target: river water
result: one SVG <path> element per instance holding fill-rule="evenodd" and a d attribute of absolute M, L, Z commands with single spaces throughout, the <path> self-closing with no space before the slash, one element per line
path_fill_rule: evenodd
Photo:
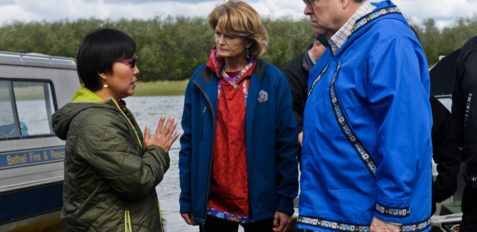
<path fill-rule="evenodd" d="M 165 221 L 165 232 L 199 232 L 198 226 L 188 226 L 182 219 L 179 212 L 179 196 L 180 192 L 179 181 L 178 157 L 180 146 L 178 139 L 173 145 L 169 153 L 171 161 L 170 167 L 161 183 L 156 187 L 161 207 L 162 214 Z M 161 115 L 174 117 L 178 123 L 178 127 L 181 132 L 180 123 L 183 107 L 184 96 L 160 96 L 138 97 L 133 96 L 125 99 L 128 107 L 134 114 L 142 130 L 148 125 L 151 129 L 151 133 L 154 131 L 158 120 Z M 439 99 L 450 111 L 451 102 L 449 98 L 441 98 Z M 433 170 L 433 175 L 437 174 L 436 170 Z M 241 227 L 238 231 L 244 231 Z M 460 192 L 459 196 L 458 199 L 460 200 Z"/>
<path fill-rule="evenodd" d="M 188 226 L 182 219 L 179 212 L 179 205 L 178 201 L 180 191 L 179 182 L 178 155 L 180 146 L 178 139 L 173 145 L 169 153 L 171 161 L 170 167 L 161 183 L 156 188 L 158 195 L 163 216 L 165 220 L 165 232 L 175 232 L 179 231 L 184 232 L 198 232 L 198 227 Z M 163 96 L 137 97 L 132 96 L 125 99 L 127 106 L 134 114 L 143 131 L 146 126 L 150 127 L 152 132 L 155 130 L 158 120 L 161 115 L 168 116 L 173 116 L 179 123 L 179 129 L 182 133 L 180 126 L 180 121 L 182 113 L 184 97 L 182 96 Z"/>

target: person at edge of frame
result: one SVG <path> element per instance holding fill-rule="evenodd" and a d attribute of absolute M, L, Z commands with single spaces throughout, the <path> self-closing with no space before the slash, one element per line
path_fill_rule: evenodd
<path fill-rule="evenodd" d="M 298 138 L 300 145 L 302 145 L 302 141 L 303 135 L 302 131 L 303 129 L 303 115 L 307 94 L 308 79 L 309 71 L 324 52 L 328 44 L 327 39 L 323 36 L 317 35 L 313 43 L 309 45 L 304 53 L 296 57 L 292 60 L 288 62 L 283 70 L 287 78 L 291 90 L 293 102 L 293 109 L 297 122 L 298 129 L 299 133 Z"/>
<path fill-rule="evenodd" d="M 452 98 L 452 112 L 453 120 L 456 126 L 457 134 L 457 140 L 460 147 L 462 147 L 462 159 L 465 164 L 464 172 L 465 186 L 462 199 L 462 210 L 463 216 L 460 231 L 465 232 L 477 231 L 477 139 L 477 101 L 475 92 L 477 92 L 477 35 L 467 41 L 461 51 L 457 60 L 456 67 L 456 73 Z"/>
<path fill-rule="evenodd" d="M 432 214 L 436 213 L 436 204 L 445 200 L 450 197 L 456 192 L 457 186 L 457 180 L 460 168 L 461 156 L 457 143 L 456 131 L 453 123 L 451 114 L 439 100 L 435 97 L 431 95 L 430 100 L 433 118 L 432 134 L 433 154 L 433 159 L 437 166 L 437 175 L 435 180 L 432 185 Z"/>

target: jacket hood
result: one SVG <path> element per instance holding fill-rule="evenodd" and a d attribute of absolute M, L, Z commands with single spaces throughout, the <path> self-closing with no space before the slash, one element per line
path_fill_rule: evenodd
<path fill-rule="evenodd" d="M 220 72 L 223 65 L 223 59 L 217 56 L 216 47 L 212 48 L 210 52 L 208 61 L 206 65 L 206 67 L 213 71 L 219 78 L 221 76 Z"/>
<path fill-rule="evenodd" d="M 314 65 L 313 61 L 312 60 L 308 54 L 308 52 L 313 46 L 313 44 L 310 44 L 305 51 L 303 57 L 302 67 L 308 72 L 310 71 L 310 70 Z"/>
<path fill-rule="evenodd" d="M 68 130 L 70 123 L 74 118 L 77 115 L 84 110 L 91 108 L 113 108 L 113 105 L 109 104 L 112 100 L 105 100 L 100 97 L 90 90 L 84 87 L 80 87 L 77 91 L 72 99 L 72 102 L 67 104 L 52 115 L 52 119 L 53 129 L 55 133 L 60 139 L 65 140 Z"/>

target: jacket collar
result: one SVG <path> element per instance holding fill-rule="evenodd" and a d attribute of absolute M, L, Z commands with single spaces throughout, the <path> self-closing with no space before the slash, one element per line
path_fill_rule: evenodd
<path fill-rule="evenodd" d="M 267 64 L 265 61 L 258 59 L 250 79 L 249 94 L 247 98 L 246 125 L 246 133 L 250 134 L 253 129 L 251 126 L 253 125 L 252 121 L 257 101 L 258 96 L 261 89 L 263 77 L 264 77 Z M 210 104 L 213 110 L 213 114 L 217 113 L 218 101 L 217 80 L 217 76 L 214 71 L 206 67 L 204 64 L 202 70 L 199 71 L 199 77 L 193 80 L 194 84 L 198 86 L 201 90 Z M 252 143 L 247 138 L 247 144 Z"/>
<path fill-rule="evenodd" d="M 214 79 L 218 78 L 218 76 L 216 72 L 215 74 L 215 70 L 211 70 L 207 65 L 203 69 L 199 74 L 200 79 L 202 79 L 205 83 L 206 84 L 210 84 L 210 83 L 212 80 L 215 84 L 216 80 Z M 266 64 L 264 60 L 258 59 L 254 69 L 252 73 L 252 75 L 254 75 L 260 78 L 264 75 Z"/>
<path fill-rule="evenodd" d="M 96 103 L 100 102 L 104 102 L 105 100 L 90 90 L 83 86 L 81 86 L 76 92 L 72 99 L 72 103 L 87 102 L 93 103 L 96 102 Z"/>
<path fill-rule="evenodd" d="M 376 7 L 369 2 L 371 1 L 364 1 L 359 7 L 356 11 L 340 29 L 328 40 L 331 49 L 333 53 L 336 53 L 339 48 L 346 42 L 348 38 L 352 33 L 352 29 L 355 24 L 357 20 L 373 11 Z"/>
<path fill-rule="evenodd" d="M 308 73 L 311 68 L 312 68 L 314 64 L 309 55 L 308 56 L 308 52 L 313 46 L 313 44 L 310 44 L 305 51 L 303 57 L 302 62 L 302 66 Z"/>
<path fill-rule="evenodd" d="M 369 2 L 375 7 L 373 11 L 363 16 L 355 22 L 351 30 L 352 32 L 346 40 L 336 52 L 333 52 L 333 56 L 338 57 L 347 49 L 345 48 L 352 44 L 359 38 L 377 21 L 387 18 L 392 18 L 396 20 L 402 21 L 407 24 L 407 22 L 401 14 L 400 10 L 389 0 L 374 0 Z"/>

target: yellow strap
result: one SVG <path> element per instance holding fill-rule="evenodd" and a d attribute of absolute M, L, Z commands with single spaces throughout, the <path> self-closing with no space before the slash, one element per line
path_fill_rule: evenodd
<path fill-rule="evenodd" d="M 128 231 L 127 224 L 127 210 L 125 210 L 124 213 L 124 231 L 127 232 L 128 232 L 127 229 Z"/>
<path fill-rule="evenodd" d="M 132 232 L 133 231 L 132 228 L 131 219 L 129 209 L 128 212 L 128 220 L 129 224 L 128 222 L 129 226 L 129 231 Z"/>
<path fill-rule="evenodd" d="M 143 146 L 141 139 L 140 141 L 140 136 L 138 135 L 138 131 L 136 129 L 134 125 L 129 119 L 125 113 L 124 113 L 119 105 L 113 97 L 112 100 L 116 106 L 122 114 L 127 120 L 132 127 L 134 132 L 135 132 L 135 134 L 140 145 L 141 146 Z"/>
<path fill-rule="evenodd" d="M 127 209 L 125 209 L 124 214 L 124 218 L 125 232 L 132 232 L 132 227 L 131 222 L 130 211 Z"/>
<path fill-rule="evenodd" d="M 163 218 L 162 211 L 160 209 L 160 205 L 158 201 L 158 208 L 160 216 L 160 220 L 161 232 L 164 232 L 164 227 Z"/>

